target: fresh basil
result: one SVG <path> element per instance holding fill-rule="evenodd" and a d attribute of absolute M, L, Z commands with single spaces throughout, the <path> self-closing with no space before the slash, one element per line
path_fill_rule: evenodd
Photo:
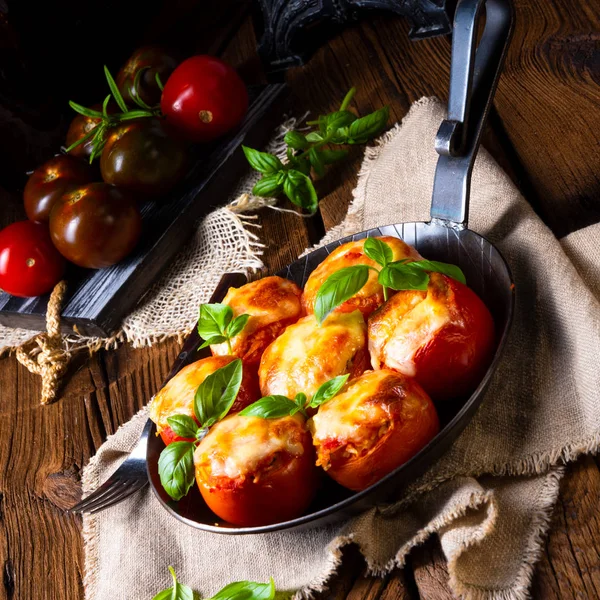
<path fill-rule="evenodd" d="M 324 139 L 322 135 L 320 133 L 316 132 L 310 132 L 310 133 L 306 135 L 306 140 L 310 143 L 319 143 L 323 141 Z"/>
<path fill-rule="evenodd" d="M 194 413 L 202 428 L 206 428 L 225 417 L 236 399 L 242 380 L 242 362 L 239 358 L 208 375 L 205 379 L 197 388 L 194 401 Z"/>
<path fill-rule="evenodd" d="M 305 209 L 312 215 L 316 212 L 318 204 L 318 199 L 317 194 L 311 179 L 303 173 L 295 169 L 291 169 L 286 172 L 286 177 L 283 184 L 283 189 L 285 194 L 293 204 Z"/>
<path fill-rule="evenodd" d="M 384 267 L 393 261 L 393 252 L 390 245 L 378 238 L 367 238 L 364 243 L 363 249 L 365 254 L 381 266 Z"/>
<path fill-rule="evenodd" d="M 381 270 L 377 279 L 381 285 L 397 290 L 417 290 L 424 291 L 428 289 L 429 277 L 427 273 L 420 269 L 411 268 L 409 263 L 390 263 Z"/>
<path fill-rule="evenodd" d="M 344 158 L 348 155 L 348 150 L 331 150 L 327 149 L 325 150 L 321 150 L 319 154 L 322 162 L 326 165 L 332 164 Z"/>
<path fill-rule="evenodd" d="M 178 414 L 167 418 L 167 422 L 174 433 L 178 436 L 184 438 L 195 439 L 199 428 L 196 422 L 190 416 L 182 414 Z"/>
<path fill-rule="evenodd" d="M 195 595 L 191 588 L 178 582 L 173 568 L 169 565 L 169 570 L 173 579 L 173 587 L 164 590 L 155 596 L 154 596 L 152 600 L 194 600 Z"/>
<path fill-rule="evenodd" d="M 174 500 L 177 501 L 184 497 L 192 486 L 194 482 L 194 467 L 193 463 L 194 447 L 194 443 L 182 441 L 171 443 L 161 452 L 158 463 L 158 470 L 162 486 L 170 497 Z"/>
<path fill-rule="evenodd" d="M 336 396 L 346 383 L 349 377 L 349 374 L 344 374 L 336 377 L 328 381 L 321 385 L 312 398 L 308 406 L 312 408 L 315 408 L 330 400 L 335 396 Z"/>
<path fill-rule="evenodd" d="M 209 600 L 273 600 L 275 596 L 275 585 L 272 577 L 268 583 L 261 583 L 246 581 L 240 581 L 229 584 L 223 588 Z"/>
<path fill-rule="evenodd" d="M 252 168 L 260 172 L 268 175 L 276 173 L 284 168 L 279 158 L 269 153 L 262 152 L 245 146 L 242 146 L 243 151 Z"/>
<path fill-rule="evenodd" d="M 330 114 L 326 117 L 325 122 L 326 133 L 331 134 L 336 133 L 341 128 L 345 127 L 359 119 L 355 114 L 345 110 L 341 110 Z"/>
<path fill-rule="evenodd" d="M 458 266 L 451 264 L 437 261 L 423 260 L 420 260 L 408 263 L 412 269 L 420 269 L 431 272 L 438 272 L 448 276 L 466 285 L 466 279 L 464 273 Z"/>
<path fill-rule="evenodd" d="M 346 267 L 339 270 L 330 275 L 318 290 L 315 303 L 314 311 L 319 324 L 337 307 L 357 293 L 367 282 L 369 275 L 369 267 L 365 265 L 354 265 L 356 266 Z"/>
<path fill-rule="evenodd" d="M 279 180 L 279 174 L 273 174 L 271 175 L 265 176 L 258 181 L 253 187 L 252 192 L 254 195 L 262 197 L 274 197 L 280 194 L 283 190 L 283 186 Z"/>
<path fill-rule="evenodd" d="M 306 138 L 306 136 L 297 131 L 292 131 L 287 132 L 284 137 L 284 142 L 291 148 L 297 150 L 303 150 L 309 147 L 309 142 Z"/>
<path fill-rule="evenodd" d="M 296 405 L 302 409 L 305 407 L 307 401 L 307 397 L 305 393 L 300 392 L 296 394 L 296 396 L 293 401 Z"/>
<path fill-rule="evenodd" d="M 314 147 L 309 150 L 309 159 L 312 166 L 315 171 L 319 177 L 323 177 L 325 173 L 325 166 L 321 158 L 321 153 Z"/>
<path fill-rule="evenodd" d="M 198 325 L 198 332 L 200 336 L 205 341 L 200 347 L 201 349 L 210 345 L 227 342 L 229 349 L 231 354 L 231 347 L 230 340 L 241 332 L 246 325 L 250 316 L 246 314 L 233 317 L 233 311 L 231 307 L 225 304 L 201 304 Z"/>
<path fill-rule="evenodd" d="M 242 416 L 250 416 L 259 417 L 264 419 L 279 418 L 292 415 L 301 410 L 304 405 L 300 406 L 295 402 L 284 395 L 271 395 L 262 398 L 242 410 L 239 414 Z"/>
<path fill-rule="evenodd" d="M 365 143 L 380 133 L 385 127 L 389 118 L 389 107 L 386 106 L 366 116 L 358 119 L 351 123 L 348 130 L 348 138 L 346 143 L 351 144 L 361 144 Z"/>

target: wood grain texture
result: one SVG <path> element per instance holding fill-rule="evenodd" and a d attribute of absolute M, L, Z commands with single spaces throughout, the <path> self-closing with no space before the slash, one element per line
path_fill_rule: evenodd
<path fill-rule="evenodd" d="M 161 384 L 180 346 L 171 339 L 150 349 L 135 350 L 125 346 L 88 357 L 80 355 L 73 364 L 61 401 L 45 408 L 38 405 L 40 383 L 11 357 L 0 360 L 0 409 L 4 424 L 0 438 L 0 600 L 82 600 L 83 555 L 80 518 L 65 514 L 62 507 L 80 494 L 79 477 L 82 468 L 106 438 L 139 409 Z M 598 36 L 589 32 L 599 31 L 598 4 L 577 0 L 517 0 L 517 29 L 495 104 L 496 113 L 486 145 L 537 203 L 537 208 L 560 233 L 594 220 L 600 188 L 596 155 L 600 117 L 598 91 Z M 380 17 L 351 28 L 322 47 L 307 67 L 288 74 L 294 95 L 293 114 L 309 108 L 315 113 L 333 110 L 351 84 L 359 87 L 356 107 L 362 112 L 389 102 L 394 119 L 401 119 L 413 100 L 433 93 L 445 98 L 450 45 L 445 38 L 410 43 L 406 36 L 407 26 L 404 20 Z M 533 597 L 547 599 L 600 597 L 600 525 L 597 514 L 600 503 L 600 472 L 594 459 L 584 458 L 568 469 L 546 548 L 533 580 Z M 406 568 L 378 581 L 364 574 L 364 563 L 355 548 L 345 549 L 343 566 L 324 598 L 378 600 L 450 598 L 445 565 L 438 542 L 431 541 L 411 553 Z M 267 270 L 277 270 L 295 258 L 315 238 L 319 228 L 295 216 L 263 210 L 261 238 L 270 246 L 264 257 Z M 341 221 L 348 204 L 362 153 L 357 149 L 346 163 L 334 168 L 318 185 L 323 198 L 321 211 L 327 229 Z M 246 20 L 231 45 L 223 33 L 227 18 L 219 17 L 219 37 L 214 46 L 257 83 L 265 80 L 258 68 L 250 22 Z M 19 201 L 2 193 L 2 220 L 12 220 L 20 211 Z M 238 3 L 230 18 L 236 27 L 240 12 Z"/>

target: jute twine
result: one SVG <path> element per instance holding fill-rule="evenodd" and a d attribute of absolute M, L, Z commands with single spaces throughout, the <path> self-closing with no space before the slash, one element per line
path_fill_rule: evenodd
<path fill-rule="evenodd" d="M 62 303 L 66 289 L 66 281 L 63 280 L 56 285 L 49 299 L 46 318 L 46 332 L 40 334 L 16 350 L 16 359 L 32 373 L 40 375 L 42 379 L 41 405 L 47 405 L 56 400 L 62 377 L 66 371 L 72 354 L 65 347 L 60 332 L 60 314 Z"/>

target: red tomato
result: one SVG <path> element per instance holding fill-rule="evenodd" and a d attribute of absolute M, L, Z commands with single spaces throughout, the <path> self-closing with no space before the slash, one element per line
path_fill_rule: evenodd
<path fill-rule="evenodd" d="M 168 424 L 168 418 L 177 414 L 184 414 L 194 418 L 194 398 L 196 390 L 206 377 L 233 361 L 237 357 L 229 355 L 209 357 L 196 361 L 185 367 L 174 376 L 155 396 L 150 405 L 150 417 L 156 425 L 162 439 L 166 445 L 175 441 L 189 441 L 175 435 Z M 260 395 L 256 370 L 251 368 L 244 362 L 242 380 L 238 394 L 230 411 L 231 414 L 238 412 L 258 399 Z"/>
<path fill-rule="evenodd" d="M 161 100 L 161 109 L 170 125 L 177 130 L 187 139 L 197 142 L 207 142 L 224 134 L 240 123 L 246 113 L 248 105 L 248 94 L 244 83 L 233 68 L 215 57 L 204 55 L 188 58 L 175 69 L 165 84 Z"/>
<path fill-rule="evenodd" d="M 53 245 L 46 224 L 29 221 L 21 221 L 12 224 L 0 231 L 0 288 L 12 295 L 23 297 L 32 297 L 47 293 L 61 280 L 65 267 L 65 261 Z"/>
<path fill-rule="evenodd" d="M 434 400 L 445 400 L 467 395 L 473 391 L 483 376 L 493 354 L 495 340 L 493 319 L 488 309 L 475 293 L 462 283 L 439 273 L 431 273 L 427 292 L 409 291 L 399 291 L 378 311 L 369 318 L 369 347 L 374 368 L 384 366 L 414 377 Z"/>
<path fill-rule="evenodd" d="M 411 458 L 433 438 L 439 430 L 439 421 L 433 402 L 415 380 L 390 370 L 368 371 L 348 385 L 347 390 L 322 405 L 310 423 L 318 458 L 317 464 L 323 467 L 329 476 L 345 487 L 358 491 L 370 486 Z"/>
<path fill-rule="evenodd" d="M 24 190 L 24 202 L 25 210 L 29 219 L 35 221 L 48 221 L 51 209 L 58 199 L 66 192 L 74 188 L 92 181 L 94 174 L 89 164 L 77 158 L 67 155 L 59 155 L 51 159 L 36 169 L 29 178 Z"/>
<path fill-rule="evenodd" d="M 313 499 L 318 481 L 318 471 L 315 466 L 315 455 L 310 436 L 302 419 L 298 416 L 275 419 L 265 419 L 232 415 L 215 425 L 197 448 L 194 458 L 197 484 L 202 495 L 209 508 L 222 519 L 237 526 L 257 526 L 286 521 L 301 515 Z"/>

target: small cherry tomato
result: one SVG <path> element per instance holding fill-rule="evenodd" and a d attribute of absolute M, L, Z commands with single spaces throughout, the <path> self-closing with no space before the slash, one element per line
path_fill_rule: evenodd
<path fill-rule="evenodd" d="M 357 491 L 367 488 L 411 458 L 435 436 L 439 429 L 439 421 L 433 402 L 415 380 L 390 370 L 368 371 L 347 386 L 346 390 L 322 405 L 309 424 L 317 451 L 317 463 L 336 481 L 345 487 Z"/>
<path fill-rule="evenodd" d="M 135 201 L 124 191 L 114 186 L 97 182 L 78 187 L 64 194 L 54 206 L 50 215 L 50 232 L 53 243 L 63 256 L 77 265 L 88 268 L 101 268 L 110 266 L 118 262 L 130 253 L 136 245 L 141 233 L 141 217 Z"/>
<path fill-rule="evenodd" d="M 174 376 L 154 397 L 150 405 L 150 417 L 157 426 L 157 430 L 166 445 L 174 441 L 185 441 L 173 432 L 168 423 L 168 418 L 178 414 L 183 414 L 194 418 L 194 399 L 197 388 L 209 375 L 233 361 L 237 357 L 231 355 L 227 356 L 213 356 L 196 361 L 185 367 Z M 259 399 L 260 395 L 256 370 L 248 367 L 243 361 L 242 380 L 238 394 L 230 410 L 230 414 L 241 411 L 245 407 Z"/>
<path fill-rule="evenodd" d="M 156 80 L 157 73 L 163 86 L 173 71 L 177 66 L 179 61 L 172 53 L 158 46 L 145 46 L 136 50 L 117 74 L 116 83 L 126 103 L 130 106 L 135 106 L 132 98 L 136 95 L 134 87 L 136 72 L 143 70 L 139 78 L 137 94 L 140 99 L 149 106 L 154 106 L 160 104 L 161 92 Z"/>
<path fill-rule="evenodd" d="M 101 155 L 100 166 L 102 177 L 105 182 L 133 192 L 154 196 L 166 193 L 181 179 L 185 171 L 186 161 L 186 151 L 183 143 L 169 134 L 169 127 L 162 120 L 153 118 L 143 118 L 124 122 L 111 129 Z"/>
<path fill-rule="evenodd" d="M 52 207 L 63 194 L 71 189 L 92 181 L 94 177 L 91 167 L 83 161 L 72 156 L 66 155 L 59 155 L 51 159 L 35 170 L 29 178 L 24 190 L 24 204 L 26 213 L 29 219 L 35 221 L 48 221 Z"/>
<path fill-rule="evenodd" d="M 387 367 L 416 378 L 430 396 L 437 401 L 460 397 L 471 393 L 476 387 L 484 374 L 493 353 L 495 340 L 493 319 L 488 309 L 477 295 L 465 285 L 447 276 L 437 273 L 431 273 L 427 291 L 400 291 L 369 318 L 369 348 L 374 368 Z"/>
<path fill-rule="evenodd" d="M 0 231 L 0 289 L 15 296 L 24 297 L 32 297 L 48 293 L 61 280 L 65 269 L 65 261 L 53 245 L 48 230 L 47 224 L 28 221 L 21 221 L 12 224 Z"/>
<path fill-rule="evenodd" d="M 78 113 L 73 119 L 67 132 L 65 143 L 67 148 L 85 136 L 101 122 L 101 119 L 85 116 Z M 79 144 L 69 151 L 68 155 L 81 158 L 89 159 L 93 150 L 92 143 L 92 139 L 88 138 L 85 142 Z M 111 101 L 108 106 L 107 110 L 108 114 L 113 113 L 117 110 L 116 104 Z M 102 111 L 102 105 L 96 104 L 91 107 L 93 110 Z"/>
<path fill-rule="evenodd" d="M 207 142 L 219 137 L 235 127 L 242 121 L 248 106 L 248 95 L 245 85 L 237 73 L 231 66 L 212 56 L 200 55 L 191 57 L 180 64 L 171 75 L 164 86 L 161 102 L 161 109 L 168 122 L 187 139 L 197 142 Z"/>
<path fill-rule="evenodd" d="M 206 503 L 212 511 L 227 522 L 240 526 L 257 526 L 286 521 L 301 515 L 313 499 L 318 483 L 318 471 L 315 465 L 315 455 L 310 436 L 303 419 L 299 416 L 270 419 L 232 415 L 214 425 L 195 451 L 194 460 L 197 485 Z"/>

